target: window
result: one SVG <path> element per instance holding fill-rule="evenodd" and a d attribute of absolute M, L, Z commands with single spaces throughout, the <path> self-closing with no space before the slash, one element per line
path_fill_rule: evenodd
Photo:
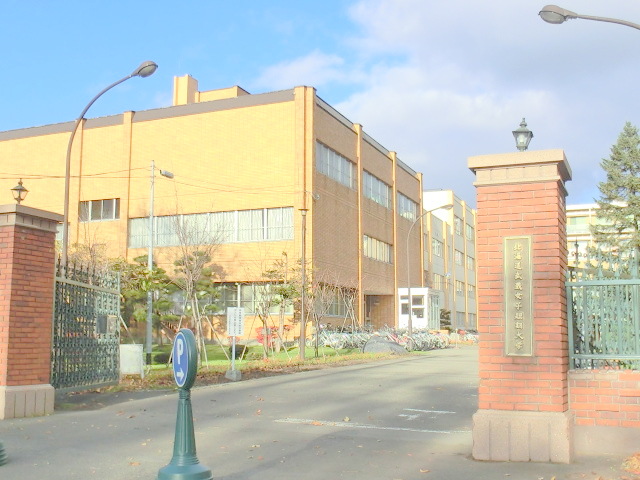
<path fill-rule="evenodd" d="M 444 245 L 441 241 L 434 238 L 432 238 L 432 253 L 435 255 L 439 257 L 443 257 L 443 249 Z"/>
<path fill-rule="evenodd" d="M 473 241 L 474 239 L 475 233 L 474 228 L 470 225 L 465 223 L 466 235 L 467 240 Z"/>
<path fill-rule="evenodd" d="M 332 150 L 319 142 L 316 142 L 316 167 L 317 171 L 323 174 L 349 188 L 355 189 L 355 165 L 345 157 Z"/>
<path fill-rule="evenodd" d="M 467 284 L 467 293 L 469 297 L 475 296 L 475 286 L 471 284 Z"/>
<path fill-rule="evenodd" d="M 457 250 L 455 250 L 454 253 L 454 260 L 456 264 L 461 266 L 463 265 L 463 261 L 464 255 L 461 251 Z"/>
<path fill-rule="evenodd" d="M 363 240 L 363 254 L 367 257 L 379 261 L 387 263 L 392 263 L 392 247 L 391 245 L 371 237 L 364 235 Z"/>
<path fill-rule="evenodd" d="M 103 200 L 99 200 L 81 201 L 79 207 L 79 218 L 81 222 L 88 222 L 101 221 L 116 220 L 120 218 L 119 213 L 120 199 L 107 199 Z"/>
<path fill-rule="evenodd" d="M 444 280 L 444 276 L 443 276 L 439 274 L 433 274 L 433 288 L 437 290 L 443 290 Z"/>
<path fill-rule="evenodd" d="M 454 216 L 454 226 L 455 234 L 458 235 L 462 235 L 462 219 L 456 216 Z"/>
<path fill-rule="evenodd" d="M 196 243 L 202 243 L 209 242 L 221 244 L 243 242 L 293 240 L 293 207 L 278 207 L 273 208 L 248 210 L 154 217 L 154 244 L 159 247 L 180 245 L 180 241 L 177 234 L 176 223 L 180 222 L 186 230 L 193 233 L 193 237 Z M 150 219 L 146 218 L 129 219 L 129 248 L 142 248 L 147 246 L 149 233 L 148 227 Z"/>
<path fill-rule="evenodd" d="M 466 263 L 468 271 L 469 270 L 474 270 L 475 264 L 474 258 L 470 256 L 467 256 L 466 259 L 467 259 Z"/>
<path fill-rule="evenodd" d="M 456 294 L 459 295 L 463 295 L 464 293 L 464 283 L 461 281 L 456 280 L 455 282 L 455 286 Z"/>
<path fill-rule="evenodd" d="M 398 213 L 403 217 L 409 220 L 413 221 L 417 218 L 418 204 L 403 194 L 398 192 L 397 196 L 398 206 Z"/>
<path fill-rule="evenodd" d="M 250 314 L 255 314 L 262 308 L 269 306 L 269 313 L 276 314 L 280 312 L 281 305 L 279 301 L 282 298 L 272 290 L 278 284 L 257 282 L 255 283 L 244 283 L 240 284 L 230 283 L 224 283 L 216 284 L 215 288 L 217 297 L 213 302 L 212 310 L 219 314 L 225 314 L 227 307 L 238 307 L 238 298 L 240 298 L 240 307 L 245 308 L 245 313 Z M 293 301 L 284 301 L 284 313 L 287 315 L 292 315 L 294 310 Z"/>
<path fill-rule="evenodd" d="M 364 171 L 363 180 L 363 184 L 364 196 L 387 208 L 391 208 L 391 187 L 373 175 L 366 171 Z"/>
<path fill-rule="evenodd" d="M 468 313 L 468 319 L 469 325 L 471 328 L 475 328 L 477 327 L 477 323 L 476 314 L 472 313 Z"/>

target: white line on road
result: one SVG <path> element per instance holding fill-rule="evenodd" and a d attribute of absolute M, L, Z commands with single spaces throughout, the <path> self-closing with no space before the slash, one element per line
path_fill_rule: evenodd
<path fill-rule="evenodd" d="M 429 413 L 446 414 L 454 414 L 457 412 L 449 411 L 429 410 L 414 409 L 408 408 L 406 408 L 402 410 L 409 411 L 425 413 Z"/>
<path fill-rule="evenodd" d="M 405 431 L 423 433 L 456 434 L 454 433 L 467 433 L 471 430 L 437 430 L 397 427 L 387 427 L 365 424 L 361 424 L 350 422 L 328 421 L 309 419 L 285 418 L 283 419 L 275 420 L 275 422 L 280 423 L 301 424 L 315 426 L 328 426 L 348 428 L 382 430 Z"/>

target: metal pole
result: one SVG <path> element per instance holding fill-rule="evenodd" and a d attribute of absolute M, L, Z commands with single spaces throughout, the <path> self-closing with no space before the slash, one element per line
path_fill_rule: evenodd
<path fill-rule="evenodd" d="M 68 230 L 69 224 L 70 183 L 71 155 L 73 141 L 79 126 L 89 108 L 93 105 L 98 98 L 111 89 L 129 79 L 137 76 L 145 78 L 153 74 L 157 70 L 157 66 L 154 62 L 148 61 L 141 64 L 130 74 L 118 80 L 105 88 L 96 95 L 85 107 L 79 116 L 76 120 L 69 139 L 67 147 L 65 169 L 65 183 L 64 202 L 62 250 L 62 265 L 66 268 L 68 258 L 69 234 Z"/>
<path fill-rule="evenodd" d="M 304 361 L 305 357 L 306 327 L 305 296 L 306 296 L 306 219 L 307 209 L 300 209 L 302 217 L 301 250 L 301 281 L 302 285 L 301 292 L 301 313 L 300 326 L 299 349 L 299 358 Z"/>
<path fill-rule="evenodd" d="M 407 332 L 410 337 L 413 333 L 412 324 L 412 299 L 411 290 L 410 267 L 409 240 L 411 231 L 416 222 L 414 222 L 411 226 L 407 235 L 406 245 L 407 267 L 407 286 L 408 308 L 408 313 Z M 423 217 L 421 215 L 416 221 Z"/>
<path fill-rule="evenodd" d="M 69 236 L 69 216 L 71 164 L 71 154 L 73 141 L 80 124 L 89 108 L 93 105 L 97 99 L 109 90 L 135 75 L 131 74 L 113 83 L 104 89 L 93 98 L 86 106 L 76 120 L 67 146 L 65 170 L 65 180 L 64 203 L 63 222 L 62 255 L 61 264 L 66 267 L 68 258 Z"/>
<path fill-rule="evenodd" d="M 152 336 L 153 292 L 151 288 L 151 279 L 153 272 L 153 257 L 154 235 L 154 192 L 155 164 L 152 159 L 151 165 L 150 192 L 149 223 L 148 257 L 147 261 L 148 265 L 149 278 L 147 296 L 146 340 L 145 348 L 147 365 L 151 365 L 152 359 Z"/>
<path fill-rule="evenodd" d="M 408 303 L 409 301 L 408 310 L 407 335 L 411 337 L 413 333 L 412 316 L 412 297 L 411 290 L 410 267 L 409 242 L 411 233 L 416 224 L 426 215 L 440 209 L 448 210 L 454 206 L 450 204 L 445 205 L 430 209 L 425 211 L 413 221 L 407 234 L 406 244 L 407 266 L 407 277 Z"/>

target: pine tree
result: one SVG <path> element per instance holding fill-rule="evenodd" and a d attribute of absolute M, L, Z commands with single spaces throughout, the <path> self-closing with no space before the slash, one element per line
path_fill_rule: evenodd
<path fill-rule="evenodd" d="M 614 251 L 619 251 L 621 255 L 637 254 L 640 250 L 640 136 L 637 128 L 627 121 L 615 144 L 611 148 L 611 153 L 609 157 L 602 160 L 601 165 L 606 174 L 606 180 L 598 185 L 601 195 L 596 201 L 599 207 L 597 214 L 597 225 L 592 226 L 592 232 L 597 242 Z"/>

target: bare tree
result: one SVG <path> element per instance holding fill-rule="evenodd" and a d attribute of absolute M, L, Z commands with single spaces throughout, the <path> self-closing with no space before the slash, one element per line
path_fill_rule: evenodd
<path fill-rule="evenodd" d="M 309 301 L 309 315 L 313 322 L 316 334 L 315 337 L 315 356 L 319 356 L 319 343 L 318 345 L 319 334 L 322 329 L 323 321 L 326 317 L 333 313 L 332 318 L 340 318 L 332 311 L 336 304 L 341 305 L 345 308 L 342 313 L 342 328 L 346 328 L 349 322 L 349 330 L 354 331 L 358 328 L 354 310 L 355 300 L 357 297 L 357 289 L 351 286 L 342 285 L 337 275 L 331 272 L 325 271 L 323 272 L 316 272 L 310 289 L 307 294 Z"/>
<path fill-rule="evenodd" d="M 193 326 L 201 361 L 207 361 L 203 324 L 207 321 L 213 333 L 215 331 L 212 324 L 200 306 L 200 297 L 209 296 L 214 293 L 212 280 L 213 272 L 211 265 L 214 254 L 221 242 L 220 230 L 209 222 L 209 216 L 205 214 L 193 214 L 189 215 L 175 215 L 173 223 L 173 229 L 178 245 L 175 249 L 175 276 L 172 281 L 183 291 L 187 306 L 186 310 L 190 310 L 193 322 Z"/>

